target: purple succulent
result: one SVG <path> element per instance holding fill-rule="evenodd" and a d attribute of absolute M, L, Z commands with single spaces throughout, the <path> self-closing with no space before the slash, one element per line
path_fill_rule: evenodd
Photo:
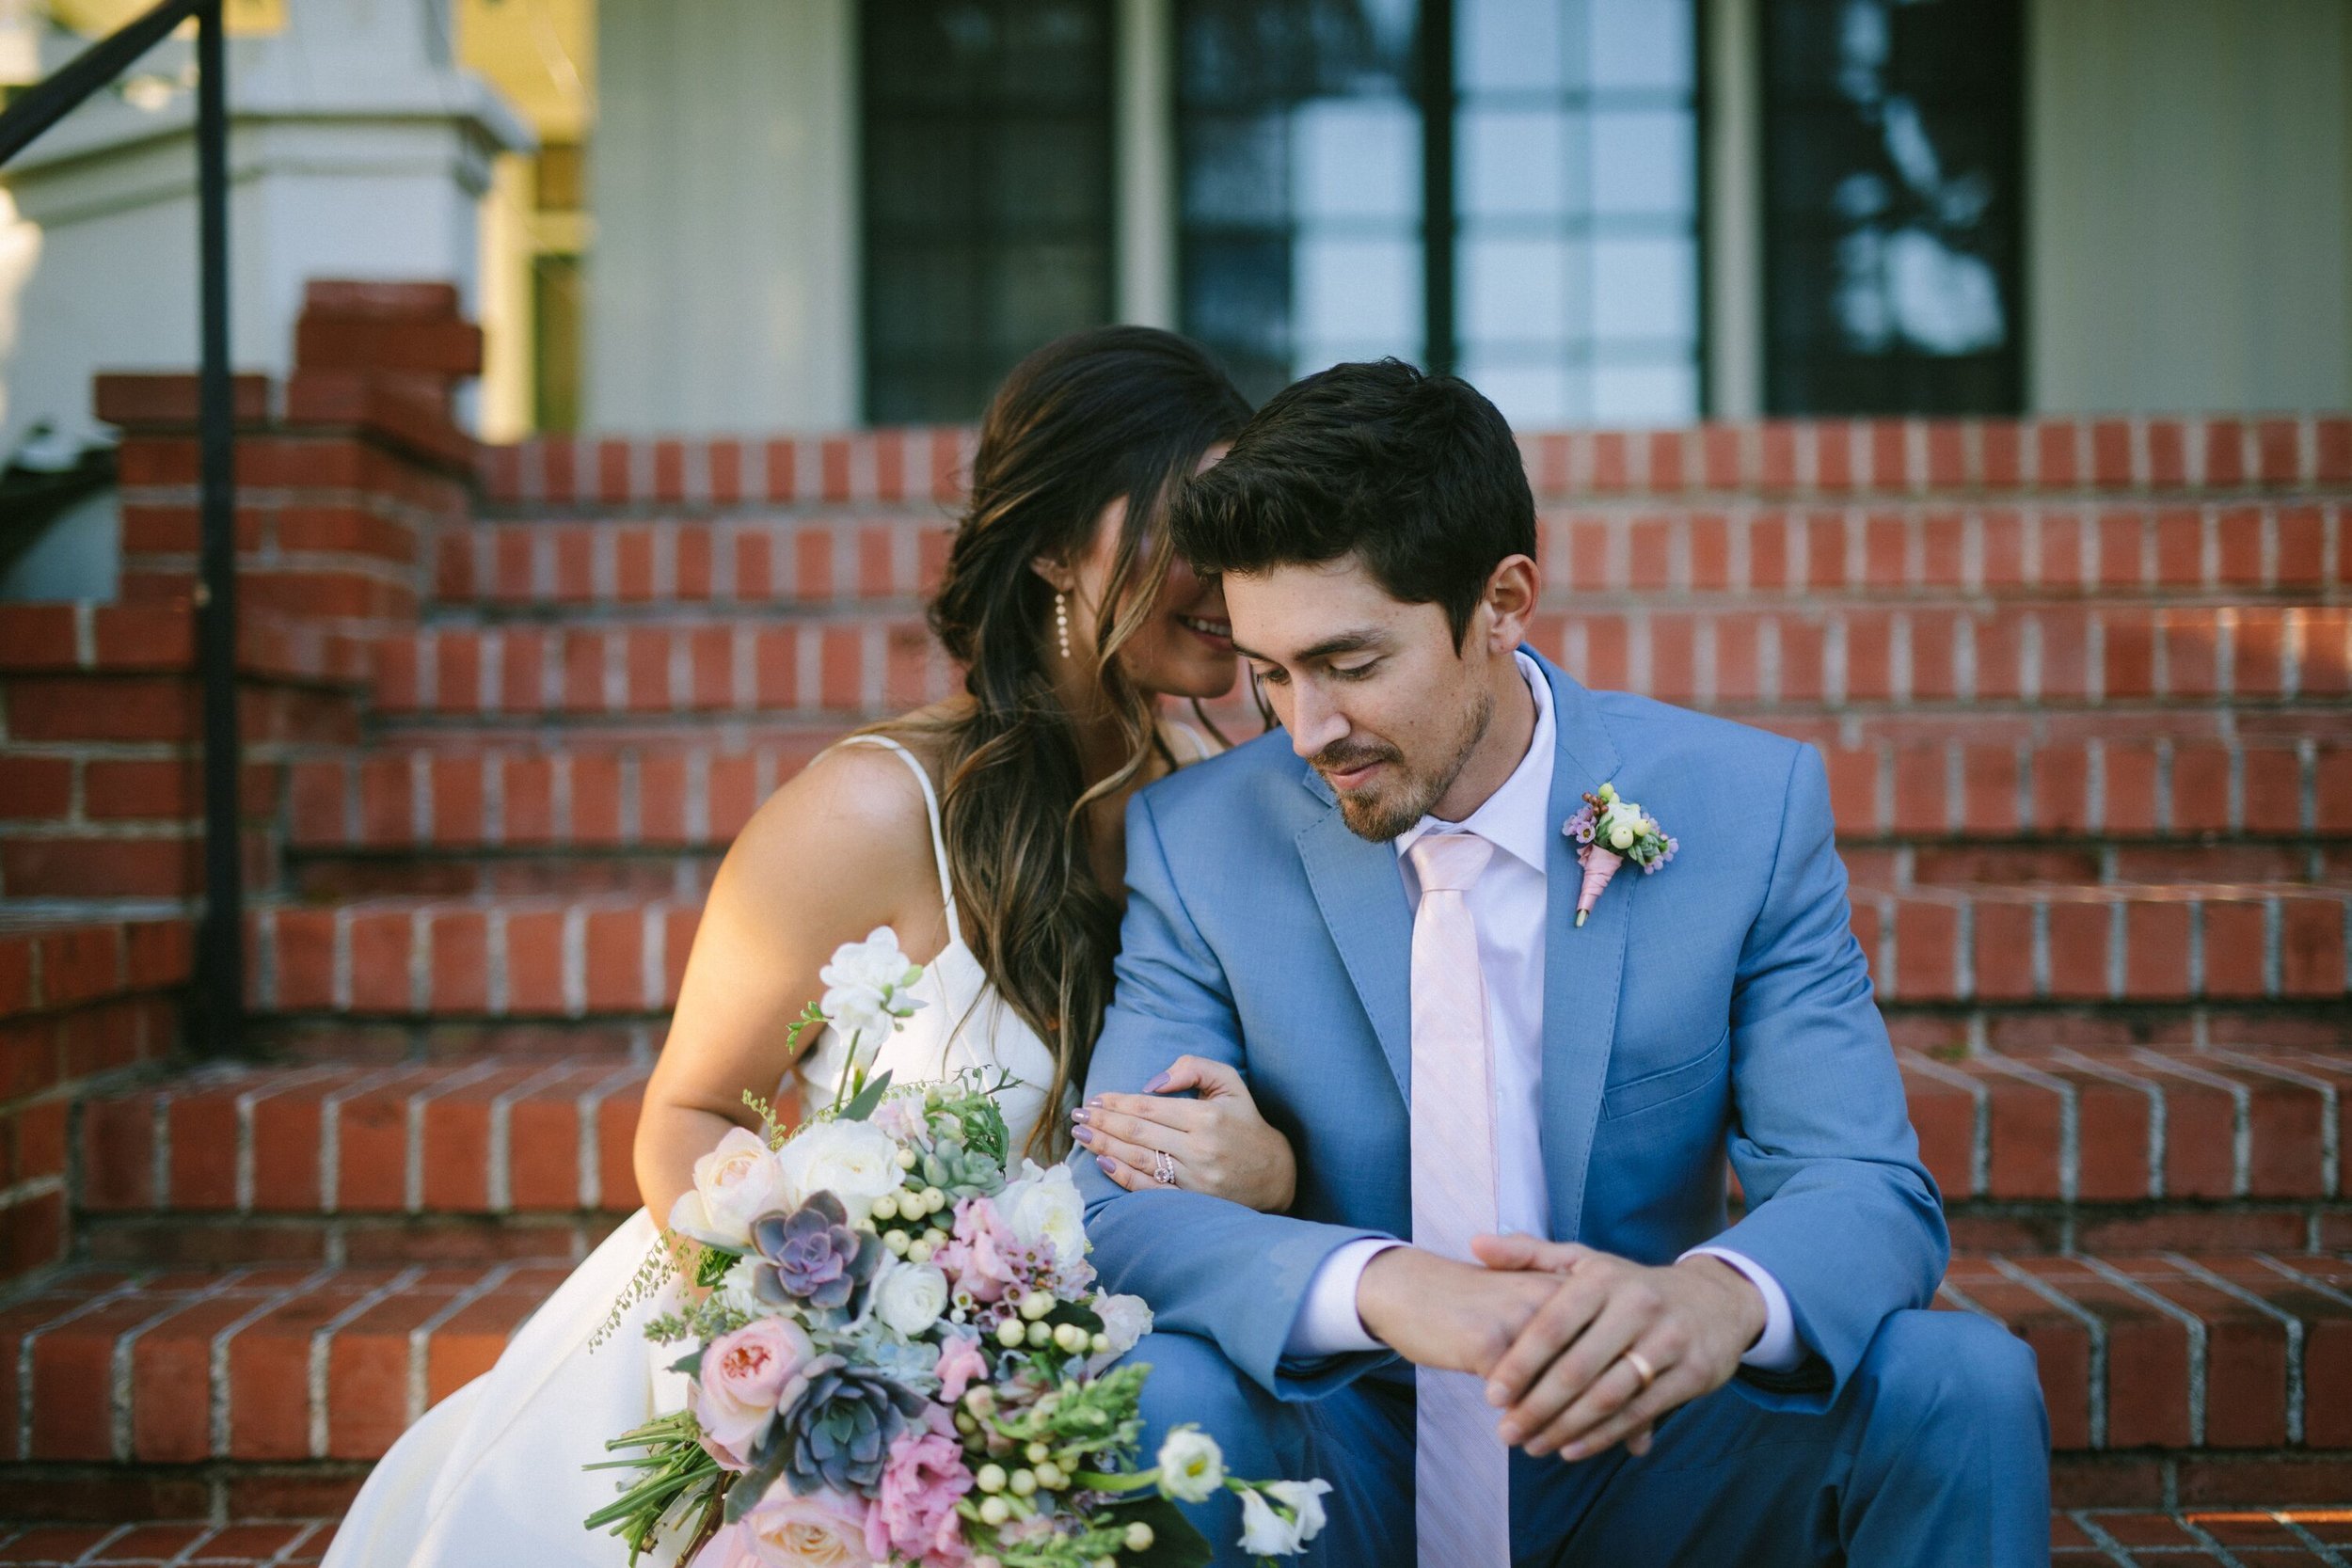
<path fill-rule="evenodd" d="M 754 1270 L 755 1293 L 765 1303 L 781 1307 L 796 1299 L 823 1308 L 845 1308 L 879 1269 L 884 1250 L 878 1236 L 850 1227 L 846 1208 L 833 1193 L 820 1190 L 790 1214 L 771 1213 L 755 1221 L 751 1232 L 752 1244 L 760 1260 Z"/>

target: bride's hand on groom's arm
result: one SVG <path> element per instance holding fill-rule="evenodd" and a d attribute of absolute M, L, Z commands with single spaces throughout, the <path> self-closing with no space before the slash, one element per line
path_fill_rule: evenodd
<path fill-rule="evenodd" d="M 1226 1063 L 1189 1054 L 1178 1058 L 1140 1094 L 1099 1093 L 1073 1113 L 1073 1137 L 1094 1156 L 1106 1177 L 1132 1192 L 1169 1185 L 1231 1200 L 1263 1212 L 1287 1211 L 1295 1194 L 1296 1160 L 1287 1138 L 1263 1119 L 1238 1071 Z M 1159 1180 L 1162 1170 L 1175 1177 L 1171 1184 Z M 1188 1088 L 1196 1098 L 1175 1098 Z"/>
<path fill-rule="evenodd" d="M 1472 1247 L 1490 1271 L 1551 1281 L 1549 1297 L 1520 1327 L 1509 1348 L 1485 1369 L 1490 1402 L 1504 1407 L 1500 1431 L 1504 1442 L 1534 1453 L 1577 1461 L 1624 1442 L 1637 1452 L 1646 1451 L 1649 1430 L 1666 1413 L 1729 1382 L 1765 1327 L 1766 1306 L 1756 1287 L 1719 1259 L 1700 1255 L 1668 1266 L 1649 1266 L 1575 1244 L 1515 1236 L 1479 1238 Z"/>

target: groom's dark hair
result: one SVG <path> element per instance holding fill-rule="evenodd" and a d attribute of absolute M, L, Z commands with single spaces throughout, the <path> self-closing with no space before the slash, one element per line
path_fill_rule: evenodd
<path fill-rule="evenodd" d="M 1168 513 L 1176 548 L 1204 574 L 1254 573 L 1284 565 L 1312 565 L 1356 555 L 1388 594 L 1405 603 L 1437 603 L 1448 616 L 1458 653 L 1472 612 L 1497 565 L 1513 554 L 1535 555 L 1537 547 L 1533 497 L 1518 450 L 1506 421 L 1488 400 L 1458 377 L 1429 375 L 1395 358 L 1341 364 L 1302 379 L 1276 395 L 1248 422 L 1222 461 L 1179 488 Z"/>

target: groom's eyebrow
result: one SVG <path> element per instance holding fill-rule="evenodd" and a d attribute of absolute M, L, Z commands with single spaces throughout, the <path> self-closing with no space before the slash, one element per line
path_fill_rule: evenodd
<path fill-rule="evenodd" d="M 1290 662 L 1301 664 L 1315 662 L 1352 653 L 1386 647 L 1386 640 L 1376 628 L 1364 628 L 1335 634 L 1298 651 Z M 1285 661 L 1253 651 L 1236 642 L 1232 645 L 1242 656 L 1267 663 L 1279 664 Z"/>

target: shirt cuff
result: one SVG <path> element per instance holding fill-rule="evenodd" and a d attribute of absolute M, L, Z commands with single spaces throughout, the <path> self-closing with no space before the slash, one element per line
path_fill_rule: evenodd
<path fill-rule="evenodd" d="M 1741 1357 L 1741 1364 L 1766 1371 L 1785 1372 L 1796 1370 L 1805 1362 L 1808 1353 L 1795 1333 L 1792 1309 L 1783 1288 L 1768 1269 L 1742 1254 L 1724 1247 L 1708 1245 L 1692 1248 L 1681 1257 L 1708 1256 L 1717 1258 L 1745 1276 L 1762 1295 L 1767 1310 L 1767 1323 L 1757 1340 Z"/>
<path fill-rule="evenodd" d="M 1310 1282 L 1301 1309 L 1294 1323 L 1284 1351 L 1286 1356 L 1306 1359 L 1343 1354 L 1380 1351 L 1387 1348 L 1364 1328 L 1356 1302 L 1359 1280 L 1371 1259 L 1388 1248 L 1406 1244 L 1392 1239 L 1364 1238 L 1343 1244 L 1323 1260 Z"/>

